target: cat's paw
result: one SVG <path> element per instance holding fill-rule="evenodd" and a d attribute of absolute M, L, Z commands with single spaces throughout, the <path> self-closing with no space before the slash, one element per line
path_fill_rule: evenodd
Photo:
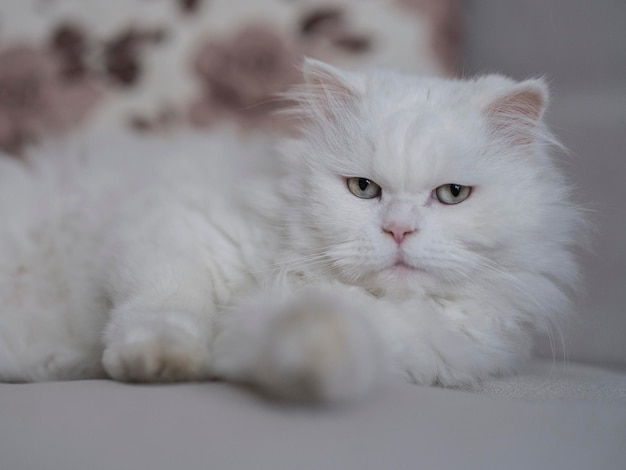
<path fill-rule="evenodd" d="M 164 312 L 161 318 L 155 317 L 154 321 L 146 321 L 139 324 L 126 325 L 123 329 L 109 330 L 102 361 L 106 371 L 113 379 L 126 382 L 162 382 L 207 380 L 210 376 L 208 343 L 205 335 L 182 326 L 180 321 L 167 321 L 177 317 L 175 312 Z"/>
<path fill-rule="evenodd" d="M 303 401 L 339 401 L 362 395 L 370 390 L 379 378 L 383 362 L 381 345 L 364 317 L 343 305 L 309 297 L 293 303 L 271 319 L 252 371 L 253 381 L 266 392 L 279 398 Z"/>

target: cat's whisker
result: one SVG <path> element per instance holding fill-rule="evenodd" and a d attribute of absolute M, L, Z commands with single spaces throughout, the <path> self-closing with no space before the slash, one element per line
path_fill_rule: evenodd
<path fill-rule="evenodd" d="M 564 361 L 567 361 L 567 351 L 566 338 L 563 333 L 563 329 L 559 322 L 559 318 L 552 315 L 543 318 L 544 324 L 542 329 L 547 333 L 552 360 L 556 360 L 556 352 L 557 342 L 555 332 L 558 336 L 558 342 L 561 346 L 561 352 Z M 496 273 L 513 281 L 511 285 L 515 288 L 522 294 L 524 299 L 533 301 L 534 306 L 529 310 L 537 310 L 544 307 L 538 298 L 530 292 L 528 290 L 523 281 L 511 273 L 505 271 L 492 261 L 482 256 L 483 268 Z"/>

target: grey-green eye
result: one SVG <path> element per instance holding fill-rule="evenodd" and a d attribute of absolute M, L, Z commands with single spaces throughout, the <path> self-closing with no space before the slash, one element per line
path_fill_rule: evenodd
<path fill-rule="evenodd" d="M 471 193 L 471 187 L 457 184 L 446 184 L 441 186 L 440 186 L 435 189 L 435 194 L 438 200 L 442 203 L 448 205 L 453 205 L 462 202 L 468 198 Z"/>
<path fill-rule="evenodd" d="M 358 177 L 352 177 L 347 179 L 347 186 L 351 193 L 360 198 L 366 199 L 370 199 L 378 197 L 381 193 L 381 187 L 376 183 L 366 178 Z"/>

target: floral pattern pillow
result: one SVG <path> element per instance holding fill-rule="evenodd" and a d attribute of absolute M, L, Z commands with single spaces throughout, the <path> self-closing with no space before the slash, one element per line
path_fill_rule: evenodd
<path fill-rule="evenodd" d="M 161 131 L 182 126 L 209 127 L 225 121 L 237 123 L 242 129 L 269 127 L 278 131 L 286 125 L 272 112 L 283 105 L 276 95 L 301 80 L 298 65 L 306 54 L 347 68 L 367 64 L 389 66 L 408 71 L 452 76 L 459 59 L 462 28 L 461 0 L 55 0 L 3 0 L 0 4 L 0 150 L 17 155 L 31 142 L 81 129 L 128 126 L 139 131 Z"/>

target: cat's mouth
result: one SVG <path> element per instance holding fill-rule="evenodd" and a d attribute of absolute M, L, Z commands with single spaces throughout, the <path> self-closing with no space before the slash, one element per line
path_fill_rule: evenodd
<path fill-rule="evenodd" d="M 398 274 L 402 276 L 406 276 L 418 272 L 424 272 L 424 269 L 407 263 L 401 258 L 399 258 L 389 267 L 385 269 Z"/>

